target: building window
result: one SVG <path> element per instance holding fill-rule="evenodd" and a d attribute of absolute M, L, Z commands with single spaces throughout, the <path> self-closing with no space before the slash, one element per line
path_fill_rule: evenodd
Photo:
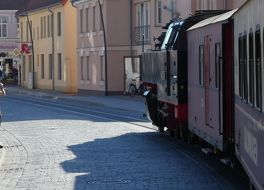
<path fill-rule="evenodd" d="M 96 8 L 94 5 L 93 10 L 93 31 L 96 31 L 96 26 L 95 28 L 96 24 Z"/>
<path fill-rule="evenodd" d="M 22 21 L 20 25 L 21 31 L 21 36 L 20 37 L 22 43 L 23 41 L 23 23 Z"/>
<path fill-rule="evenodd" d="M 242 97 L 243 97 L 243 83 L 242 79 L 243 77 L 243 69 L 242 64 L 243 66 L 243 53 L 242 38 L 242 34 L 240 34 L 238 41 L 238 49 L 239 65 L 239 96 Z"/>
<path fill-rule="evenodd" d="M 44 38 L 46 38 L 46 16 L 44 16 Z"/>
<path fill-rule="evenodd" d="M 162 1 L 161 0 L 157 0 L 155 1 L 156 5 L 156 24 L 158 25 L 162 24 Z"/>
<path fill-rule="evenodd" d="M 137 21 L 138 29 L 137 34 L 138 32 L 137 39 L 139 41 L 148 41 L 150 37 L 149 34 L 149 4 L 147 3 L 139 3 L 141 4 L 137 4 Z"/>
<path fill-rule="evenodd" d="M 32 72 L 32 55 L 29 55 L 28 58 L 28 72 Z"/>
<path fill-rule="evenodd" d="M 57 15 L 57 35 L 60 36 L 61 36 L 61 12 L 58 12 Z"/>
<path fill-rule="evenodd" d="M 47 37 L 51 37 L 51 26 L 50 28 L 51 24 L 51 17 L 49 14 L 47 17 Z"/>
<path fill-rule="evenodd" d="M 44 79 L 45 75 L 44 64 L 44 54 L 41 54 L 41 79 Z"/>
<path fill-rule="evenodd" d="M 52 79 L 53 77 L 53 58 L 52 54 L 49 54 L 49 79 Z"/>
<path fill-rule="evenodd" d="M 204 84 L 204 45 L 200 45 L 199 48 L 199 83 L 202 87 Z"/>
<path fill-rule="evenodd" d="M 244 91 L 244 93 L 243 91 L 245 101 L 248 101 L 248 85 L 247 81 L 248 82 L 247 78 L 248 72 L 247 74 L 248 70 L 247 67 L 248 69 L 247 53 L 247 34 L 245 33 L 243 37 L 243 80 L 244 88 L 243 86 Z"/>
<path fill-rule="evenodd" d="M 23 55 L 22 58 L 22 80 L 25 81 L 25 72 L 26 74 L 25 67 L 25 55 Z"/>
<path fill-rule="evenodd" d="M 100 26 L 100 28 L 99 28 L 101 32 L 103 29 L 103 24 L 100 12 L 100 10 L 99 11 L 99 13 L 100 17 L 99 15 L 100 21 L 99 20 Z M 101 8 L 103 11 L 103 5 L 101 5 Z M 100 9 L 100 8 L 98 5 L 99 9 Z"/>
<path fill-rule="evenodd" d="M 7 36 L 7 27 L 8 17 L 4 16 L 0 16 L 0 38 L 6 38 Z"/>
<path fill-rule="evenodd" d="M 62 66 L 61 53 L 59 53 L 58 56 L 58 80 L 62 80 Z"/>
<path fill-rule="evenodd" d="M 37 27 L 37 39 L 39 39 L 39 27 Z"/>
<path fill-rule="evenodd" d="M 87 80 L 90 80 L 90 69 L 89 56 L 87 56 L 86 58 L 86 62 L 87 66 L 86 64 L 87 68 L 86 67 L 87 70 Z"/>
<path fill-rule="evenodd" d="M 83 9 L 80 9 L 80 13 L 79 11 L 80 15 L 80 33 L 83 33 Z"/>
<path fill-rule="evenodd" d="M 39 67 L 39 54 L 37 54 L 37 67 Z"/>
<path fill-rule="evenodd" d="M 30 41 L 29 40 L 29 22 L 27 20 L 26 25 L 26 42 Z"/>
<path fill-rule="evenodd" d="M 258 25 L 257 29 L 258 28 L 255 33 L 255 69 L 256 77 L 255 75 L 256 85 L 256 107 L 260 109 L 261 111 L 262 107 L 262 81 L 261 73 L 262 75 L 261 58 L 261 43 L 260 30 Z"/>
<path fill-rule="evenodd" d="M 84 73 L 83 75 L 84 71 L 84 58 L 82 55 L 80 58 L 80 65 L 81 63 L 80 67 L 81 71 L 80 69 L 80 74 L 81 80 L 84 80 Z"/>
<path fill-rule="evenodd" d="M 85 9 L 85 13 L 86 17 L 85 15 L 86 21 L 86 32 L 89 32 L 89 9 L 87 8 Z"/>
<path fill-rule="evenodd" d="M 43 36 L 43 17 L 41 17 L 41 21 L 40 30 L 40 37 L 42 40 Z"/>
<path fill-rule="evenodd" d="M 249 101 L 253 106 L 254 104 L 254 49 L 253 32 L 251 28 L 251 31 L 249 35 Z"/>
<path fill-rule="evenodd" d="M 220 74 L 220 64 L 221 50 L 220 43 L 216 43 L 215 46 L 215 87 L 218 88 L 219 88 Z"/>
<path fill-rule="evenodd" d="M 105 69 L 104 60 L 104 56 L 100 56 L 100 63 L 101 77 L 101 81 L 104 81 L 105 79 Z"/>
<path fill-rule="evenodd" d="M 33 40 L 35 40 L 35 28 L 33 28 Z"/>

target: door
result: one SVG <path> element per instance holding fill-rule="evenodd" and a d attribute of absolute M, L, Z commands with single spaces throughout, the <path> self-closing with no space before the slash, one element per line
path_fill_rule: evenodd
<path fill-rule="evenodd" d="M 223 76 L 222 78 L 223 88 L 223 136 L 224 140 L 229 140 L 234 138 L 234 108 L 233 77 L 233 26 L 233 22 L 230 21 L 229 23 L 223 25 Z"/>

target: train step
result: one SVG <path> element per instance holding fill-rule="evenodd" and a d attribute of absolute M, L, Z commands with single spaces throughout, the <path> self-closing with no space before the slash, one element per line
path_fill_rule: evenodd
<path fill-rule="evenodd" d="M 226 165 L 231 166 L 232 163 L 230 158 L 222 158 L 221 157 L 220 162 Z"/>
<path fill-rule="evenodd" d="M 214 153 L 213 149 L 209 148 L 203 148 L 200 150 L 204 153 L 210 155 L 208 154 L 213 154 Z"/>

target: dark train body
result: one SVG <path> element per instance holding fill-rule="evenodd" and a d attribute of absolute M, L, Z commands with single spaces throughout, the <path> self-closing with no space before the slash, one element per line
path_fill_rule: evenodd
<path fill-rule="evenodd" d="M 187 94 L 188 88 L 187 83 L 187 65 L 188 61 L 187 48 L 187 29 L 200 21 L 212 16 L 222 13 L 224 11 L 213 11 L 209 12 L 201 12 L 187 19 L 174 22 L 169 26 L 160 51 L 155 51 L 142 54 L 142 79 L 146 87 L 152 89 L 147 96 L 147 103 L 150 117 L 154 125 L 158 126 L 159 130 L 163 131 L 165 126 L 171 134 L 177 133 L 179 135 L 183 135 L 187 128 L 188 114 L 188 98 Z"/>
<path fill-rule="evenodd" d="M 160 132 L 166 131 L 171 135 L 175 135 L 189 140 L 194 136 L 202 140 L 207 146 L 212 148 L 222 156 L 237 160 L 241 163 L 251 182 L 251 187 L 260 190 L 264 190 L 264 150 L 263 146 L 264 136 L 264 115 L 263 111 L 264 105 L 263 96 L 264 82 L 264 64 L 264 20 L 260 17 L 264 15 L 264 2 L 257 0 L 250 0 L 238 10 L 226 12 L 199 14 L 184 20 L 174 22 L 168 27 L 166 35 L 160 51 L 147 52 L 142 55 L 142 79 L 148 91 L 145 93 L 150 119 L 158 127 Z"/>

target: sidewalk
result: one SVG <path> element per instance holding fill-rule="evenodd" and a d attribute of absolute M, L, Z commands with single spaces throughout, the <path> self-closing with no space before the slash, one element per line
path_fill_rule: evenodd
<path fill-rule="evenodd" d="M 113 95 L 107 96 L 99 95 L 99 96 L 71 94 L 66 94 L 61 92 L 49 90 L 28 89 L 17 86 L 13 86 L 11 85 L 5 87 L 8 97 L 8 93 L 26 94 L 27 95 L 41 97 L 45 98 L 49 97 L 64 100 L 72 100 L 81 102 L 90 103 L 101 105 L 108 107 L 126 110 L 131 111 L 141 112 L 144 113 L 145 111 L 145 101 L 144 97 L 132 97 L 124 95 Z"/>

